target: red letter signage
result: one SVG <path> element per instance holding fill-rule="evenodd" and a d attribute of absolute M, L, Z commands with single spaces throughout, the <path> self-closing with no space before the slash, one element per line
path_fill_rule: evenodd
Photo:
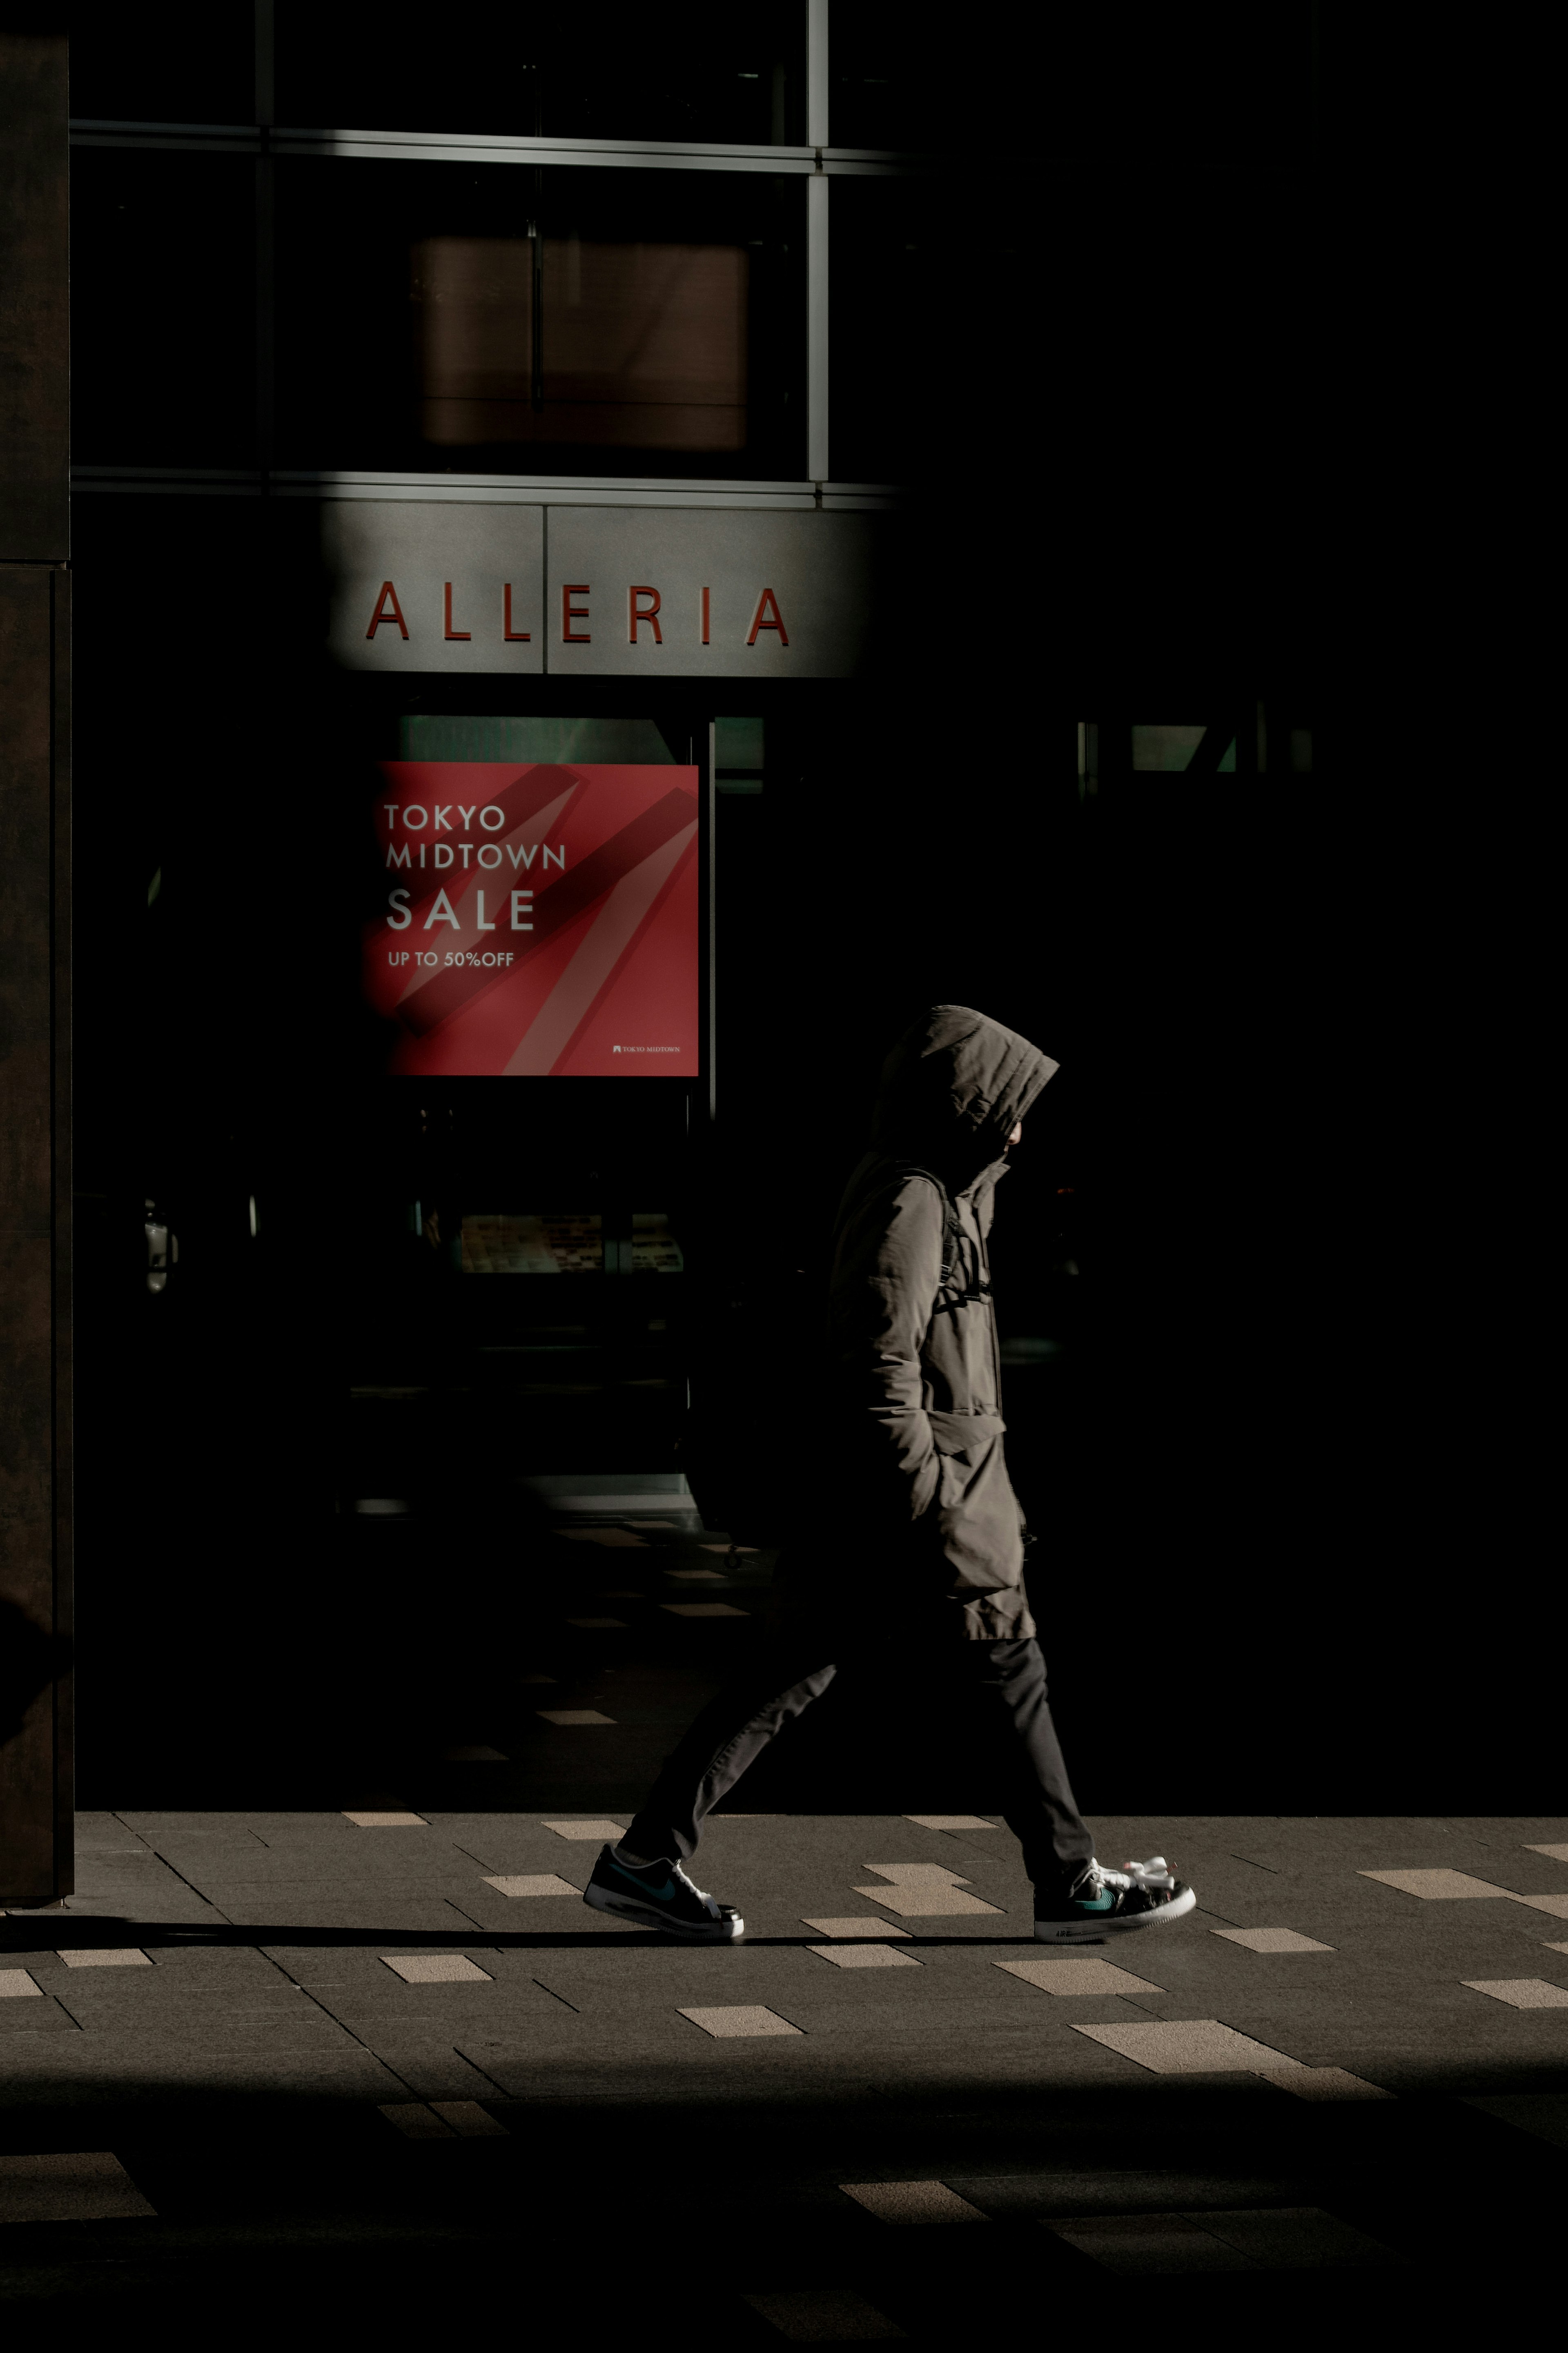
<path fill-rule="evenodd" d="M 395 621 L 405 640 L 408 638 L 409 633 L 401 610 L 393 583 L 389 579 L 383 584 L 366 634 L 367 638 L 374 639 L 378 628 L 384 623 Z M 390 611 L 383 609 L 390 599 Z"/>
<path fill-rule="evenodd" d="M 571 601 L 575 596 L 591 594 L 589 584 L 568 584 L 562 587 L 562 643 L 591 643 L 591 633 L 575 633 L 571 627 L 573 621 L 590 617 L 587 608 L 576 608 Z"/>
<path fill-rule="evenodd" d="M 778 631 L 783 646 L 787 647 L 789 642 L 774 593 L 771 588 L 764 587 L 762 592 L 755 616 L 746 642 L 748 647 L 754 646 L 760 630 L 768 629 Z M 763 617 L 771 611 L 772 617 Z"/>
<path fill-rule="evenodd" d="M 640 621 L 651 624 L 656 644 L 662 644 L 662 634 L 658 616 L 661 608 L 661 598 L 658 590 L 648 586 L 631 586 L 628 591 L 629 642 L 635 646 L 638 641 L 637 632 Z M 652 603 L 640 607 L 638 599 L 650 598 Z"/>
<path fill-rule="evenodd" d="M 447 582 L 444 584 L 445 595 L 444 598 L 445 637 L 447 641 L 471 641 L 471 632 L 456 630 L 453 626 L 452 596 L 452 584 Z"/>
<path fill-rule="evenodd" d="M 510 583 L 504 583 L 503 587 L 503 638 L 505 642 L 530 642 L 531 633 L 526 631 L 518 632 L 513 629 L 511 606 L 512 587 Z"/>

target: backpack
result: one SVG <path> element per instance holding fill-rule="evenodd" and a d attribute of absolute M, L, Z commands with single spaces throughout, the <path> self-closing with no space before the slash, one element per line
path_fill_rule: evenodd
<path fill-rule="evenodd" d="M 690 1400 L 676 1451 L 704 1526 L 729 1535 L 732 1545 L 773 1549 L 793 1540 L 800 1526 L 821 1515 L 822 1465 L 804 1459 L 792 1433 L 816 1425 L 805 1406 L 823 1392 L 828 1339 L 826 1312 L 832 1258 L 830 1244 L 796 1266 L 767 1265 L 728 1283 L 698 1323 L 690 1380 Z M 938 1184 L 945 1213 L 941 1288 L 949 1293 L 964 1261 L 962 1222 L 942 1181 L 916 1163 L 895 1162 L 897 1176 L 925 1175 Z M 973 1296 L 977 1286 L 967 1283 L 960 1297 Z"/>

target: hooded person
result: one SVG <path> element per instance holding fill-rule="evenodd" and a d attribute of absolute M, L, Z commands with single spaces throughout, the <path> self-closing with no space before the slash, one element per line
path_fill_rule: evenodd
<path fill-rule="evenodd" d="M 1009 1144 L 1059 1066 L 1020 1035 L 969 1008 L 942 1005 L 913 1022 L 885 1060 L 867 1150 L 850 1176 L 837 1210 L 826 1313 L 830 1429 L 828 1491 L 837 1528 L 826 1545 L 796 1544 L 780 1567 L 786 1610 L 834 1610 L 871 1616 L 876 1630 L 922 1632 L 945 1619 L 953 1633 L 984 1642 L 1035 1634 L 1023 1581 L 1026 1530 L 1005 1466 L 999 1347 L 987 1245 Z M 822 1492 L 812 1499 L 819 1521 L 826 1517 Z"/>
<path fill-rule="evenodd" d="M 705 1706 L 669 1757 L 625 1837 L 603 1849 L 584 1894 L 589 1905 L 689 1941 L 736 1942 L 745 1932 L 740 1913 L 698 1889 L 681 1866 L 695 1854 L 704 1818 L 764 1746 L 832 1683 L 841 1664 L 901 1676 L 911 1642 L 973 1691 L 992 1739 L 992 1772 L 1036 1891 L 1036 1938 L 1052 1944 L 1085 1943 L 1185 1915 L 1196 1899 L 1159 1858 L 1106 1871 L 1074 1800 L 1047 1701 L 1045 1668 L 1023 1579 L 1026 1530 L 1004 1463 L 1000 1356 L 986 1245 L 1009 1146 L 1058 1066 L 1027 1039 L 973 1008 L 941 1004 L 911 1023 L 884 1061 L 867 1149 L 850 1176 L 838 1208 L 824 1329 L 826 1379 L 819 1410 L 791 1423 L 803 1433 L 802 1521 L 774 1575 L 782 1606 L 746 1667 Z"/>

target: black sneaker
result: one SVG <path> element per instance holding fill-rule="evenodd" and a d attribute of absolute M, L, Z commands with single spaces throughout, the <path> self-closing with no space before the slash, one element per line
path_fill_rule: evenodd
<path fill-rule="evenodd" d="M 663 1860 L 640 1868 L 618 1862 L 608 1843 L 601 1851 L 584 1893 L 584 1900 L 591 1907 L 663 1932 L 683 1941 L 732 1943 L 742 1938 L 745 1925 L 739 1912 L 699 1890 L 679 1863 Z"/>
<path fill-rule="evenodd" d="M 1085 1867 L 1068 1893 L 1055 1905 L 1046 1905 L 1037 1896 L 1035 1935 L 1037 1941 L 1059 1944 L 1099 1943 L 1110 1936 L 1180 1918 L 1195 1908 L 1195 1891 L 1169 1873 L 1163 1856 L 1141 1863 L 1130 1862 L 1120 1872 L 1107 1869 L 1092 1859 Z"/>

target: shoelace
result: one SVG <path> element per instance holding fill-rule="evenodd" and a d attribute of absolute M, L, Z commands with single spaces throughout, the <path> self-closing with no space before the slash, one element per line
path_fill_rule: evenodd
<path fill-rule="evenodd" d="M 1174 1888 L 1175 1883 L 1163 1857 L 1157 1856 L 1142 1862 L 1128 1861 L 1120 1872 L 1107 1869 L 1096 1860 L 1089 1865 L 1091 1894 L 1097 1896 L 1107 1885 L 1126 1890 L 1135 1884 L 1148 1890 L 1167 1890 Z"/>

